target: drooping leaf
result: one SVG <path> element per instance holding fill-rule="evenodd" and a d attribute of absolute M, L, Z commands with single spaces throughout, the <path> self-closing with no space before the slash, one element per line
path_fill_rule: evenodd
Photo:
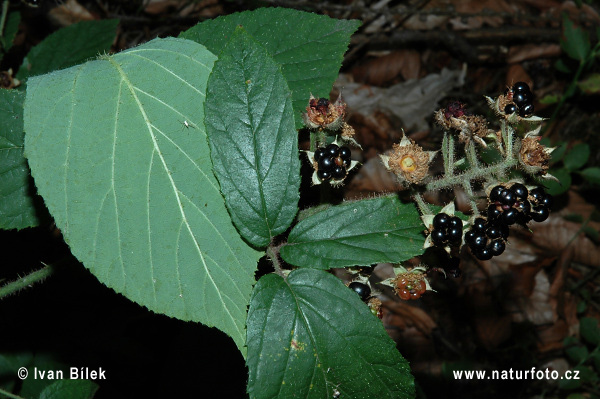
<path fill-rule="evenodd" d="M 213 173 L 205 131 L 203 105 L 207 81 L 216 57 L 204 47 L 194 42 L 173 38 L 157 39 L 135 48 L 65 70 L 29 79 L 25 106 L 25 151 L 38 189 L 74 255 L 105 284 L 134 301 L 156 312 L 217 327 L 232 337 L 240 349 L 244 351 L 246 309 L 254 280 L 253 275 L 259 254 L 243 242 L 232 224 Z"/>
<path fill-rule="evenodd" d="M 558 182 L 553 180 L 543 180 L 542 183 L 547 189 L 547 191 L 550 195 L 555 196 L 559 195 L 569 190 L 572 181 L 571 176 L 568 170 L 564 168 L 560 168 L 558 169 L 551 169 L 547 172 L 549 173 L 558 179 Z"/>
<path fill-rule="evenodd" d="M 241 28 L 234 33 L 232 38 L 219 55 L 208 83 L 205 109 L 206 115 L 206 124 L 214 170 L 220 185 L 233 221 L 243 237 L 256 247 L 265 247 L 277 235 L 285 231 L 294 219 L 299 198 L 300 172 L 300 162 L 298 154 L 298 133 L 295 129 L 290 93 L 279 66 L 259 44 Z"/>
<path fill-rule="evenodd" d="M 27 162 L 23 154 L 23 142 L 24 138 L 23 125 L 23 103 L 26 95 L 21 91 L 0 89 L 0 229 L 21 229 L 38 225 L 39 221 L 38 215 L 45 213 L 41 200 L 32 192 L 34 191 Z"/>
<path fill-rule="evenodd" d="M 287 242 L 280 250 L 281 256 L 286 262 L 298 266 L 322 269 L 366 265 L 383 262 L 397 263 L 422 254 L 425 238 L 422 232 L 424 228 L 417 210 L 413 204 L 402 204 L 396 196 L 385 196 L 380 198 L 350 202 L 328 208 L 301 221 L 291 231 Z"/>
<path fill-rule="evenodd" d="M 592 317 L 585 317 L 580 320 L 580 333 L 582 338 L 587 342 L 592 345 L 596 346 L 600 345 L 600 326 L 598 320 Z"/>
<path fill-rule="evenodd" d="M 563 18 L 562 35 L 560 41 L 561 47 L 569 57 L 581 62 L 585 60 L 591 51 L 591 47 L 588 33 L 580 27 L 574 25 L 573 21 L 569 18 L 567 14 L 563 14 Z"/>
<path fill-rule="evenodd" d="M 4 28 L 4 32 L 0 32 L 0 59 L 1 61 L 5 53 L 12 47 L 14 39 L 18 31 L 18 27 L 21 19 L 21 16 L 19 12 L 10 12 L 7 17 Z"/>
<path fill-rule="evenodd" d="M 578 143 L 573 146 L 566 154 L 563 161 L 566 168 L 570 171 L 574 171 L 580 168 L 586 164 L 589 158 L 590 154 L 590 146 L 586 143 Z"/>
<path fill-rule="evenodd" d="M 379 319 L 372 315 L 368 307 L 336 277 L 323 271 L 308 269 L 299 269 L 290 273 L 286 280 L 274 274 L 267 275 L 261 278 L 254 289 L 248 316 L 248 354 L 247 363 L 249 370 L 248 392 L 251 398 L 261 399 L 312 398 L 335 398 L 336 390 L 341 398 L 414 398 L 414 385 L 408 364 L 397 351 Z"/>
<path fill-rule="evenodd" d="M 590 167 L 582 170 L 580 173 L 585 179 L 592 183 L 596 184 L 600 184 L 600 167 Z"/>
<path fill-rule="evenodd" d="M 324 16 L 290 9 L 276 8 L 261 8 L 256 10 L 237 13 L 203 22 L 182 33 L 180 37 L 201 43 L 217 55 L 230 39 L 237 26 L 241 25 L 248 33 L 256 39 L 281 66 L 283 74 L 292 92 L 292 97 L 296 128 L 303 127 L 301 113 L 305 111 L 311 92 L 316 97 L 328 97 L 334 81 L 337 77 L 344 53 L 347 49 L 352 34 L 361 23 L 355 20 L 337 20 Z"/>
<path fill-rule="evenodd" d="M 589 76 L 584 80 L 577 82 L 577 84 L 580 90 L 587 94 L 595 94 L 600 93 L 600 73 L 594 73 Z"/>
<path fill-rule="evenodd" d="M 62 379 L 54 382 L 43 390 L 38 399 L 91 399 L 99 388 L 98 384 L 90 380 L 84 379 Z"/>
<path fill-rule="evenodd" d="M 104 20 L 82 21 L 61 29 L 50 35 L 40 43 L 32 48 L 24 60 L 16 76 L 21 80 L 34 76 L 69 67 L 80 63 L 104 53 L 108 52 L 116 36 L 116 27 L 120 21 L 106 19 Z"/>

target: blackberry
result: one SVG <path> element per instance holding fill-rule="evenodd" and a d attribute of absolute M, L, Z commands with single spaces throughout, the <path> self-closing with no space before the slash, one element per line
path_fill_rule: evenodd
<path fill-rule="evenodd" d="M 502 191 L 504 190 L 504 187 L 500 185 L 496 186 L 491 190 L 489 197 L 490 201 L 493 202 L 500 201 Z"/>
<path fill-rule="evenodd" d="M 465 241 L 469 247 L 473 250 L 480 249 L 485 247 L 487 243 L 487 239 L 485 233 L 478 232 L 472 231 L 474 230 L 469 230 L 465 235 Z"/>
<path fill-rule="evenodd" d="M 335 144 L 331 143 L 333 144 L 330 144 L 325 148 L 326 154 L 333 157 L 337 157 L 339 153 L 339 147 Z"/>
<path fill-rule="evenodd" d="M 515 104 L 511 103 L 510 103 L 506 105 L 504 109 L 504 113 L 507 115 L 510 115 L 516 112 L 517 112 L 517 107 Z"/>
<path fill-rule="evenodd" d="M 486 231 L 486 235 L 491 239 L 496 239 L 502 237 L 503 235 L 502 231 L 500 226 L 504 224 L 498 223 L 492 223 L 494 224 L 490 224 Z"/>
<path fill-rule="evenodd" d="M 526 215 L 530 213 L 531 207 L 531 205 L 528 200 L 524 200 L 524 201 L 517 202 L 515 205 L 515 209 L 520 212 L 520 214 Z"/>
<path fill-rule="evenodd" d="M 487 223 L 485 219 L 481 218 L 476 218 L 474 222 L 473 223 L 472 229 L 476 231 L 485 231 Z"/>
<path fill-rule="evenodd" d="M 513 97 L 513 102 L 514 102 L 516 106 L 520 108 L 527 104 L 530 104 L 532 100 L 532 94 L 529 92 L 514 92 Z"/>
<path fill-rule="evenodd" d="M 491 252 L 493 256 L 498 256 L 502 254 L 504 252 L 505 248 L 505 242 L 499 239 L 497 240 L 492 241 L 489 247 L 490 251 Z"/>
<path fill-rule="evenodd" d="M 326 170 L 320 169 L 317 172 L 317 177 L 322 181 L 324 181 L 329 180 L 332 176 L 331 172 Z"/>
<path fill-rule="evenodd" d="M 433 225 L 434 229 L 444 229 L 448 227 L 448 224 L 450 220 L 450 216 L 445 213 L 439 213 L 434 217 L 433 221 Z"/>
<path fill-rule="evenodd" d="M 506 224 L 507 225 L 511 225 L 516 223 L 519 213 L 515 208 L 509 208 L 503 212 L 500 218 L 500 220 Z"/>
<path fill-rule="evenodd" d="M 515 195 L 517 199 L 517 200 L 522 199 L 527 199 L 527 198 L 529 194 L 527 189 L 524 185 L 519 183 L 516 183 L 511 186 L 511 189 Z"/>
<path fill-rule="evenodd" d="M 346 146 L 342 146 L 339 150 L 339 156 L 343 159 L 350 159 L 351 154 L 351 150 L 347 147 Z"/>
<path fill-rule="evenodd" d="M 549 216 L 550 211 L 549 211 L 547 207 L 539 206 L 538 207 L 534 207 L 532 211 L 530 213 L 530 217 L 536 222 L 542 222 L 546 220 Z"/>
<path fill-rule="evenodd" d="M 487 210 L 487 214 L 488 220 L 496 220 L 502 215 L 502 211 L 498 209 L 498 207 L 494 204 L 490 204 Z"/>
<path fill-rule="evenodd" d="M 317 161 L 318 162 L 326 153 L 325 149 L 321 147 L 322 148 L 319 148 L 315 151 L 314 156 L 315 161 Z"/>
<path fill-rule="evenodd" d="M 432 223 L 433 225 L 433 230 L 431 233 L 431 238 L 434 244 L 435 245 L 440 247 L 449 244 L 452 246 L 459 246 L 462 241 L 462 230 L 463 224 L 461 219 L 455 216 L 450 216 L 445 213 L 439 213 L 434 218 Z"/>
<path fill-rule="evenodd" d="M 335 166 L 334 159 L 329 156 L 325 156 L 320 159 L 318 163 L 319 170 L 324 170 L 330 171 Z"/>
<path fill-rule="evenodd" d="M 335 180 L 339 180 L 343 179 L 346 175 L 346 171 L 344 167 L 342 166 L 335 166 L 335 167 L 332 172 L 332 178 Z"/>
<path fill-rule="evenodd" d="M 512 86 L 512 91 L 516 93 L 525 92 L 530 92 L 530 90 L 529 86 L 525 82 L 519 81 Z"/>
<path fill-rule="evenodd" d="M 369 298 L 371 294 L 371 290 L 368 285 L 356 281 L 349 283 L 348 287 L 358 294 L 361 299 L 361 300 L 365 301 Z"/>
<path fill-rule="evenodd" d="M 483 260 L 488 260 L 492 258 L 493 256 L 491 249 L 488 245 L 486 247 L 479 249 L 474 252 L 474 254 L 478 259 Z"/>
<path fill-rule="evenodd" d="M 533 104 L 529 103 L 528 103 L 519 108 L 519 116 L 523 117 L 527 117 L 533 115 L 534 111 L 534 107 Z"/>
<path fill-rule="evenodd" d="M 503 205 L 509 206 L 510 207 L 514 205 L 516 201 L 516 196 L 512 190 L 504 188 L 500 194 L 500 197 L 499 202 Z"/>

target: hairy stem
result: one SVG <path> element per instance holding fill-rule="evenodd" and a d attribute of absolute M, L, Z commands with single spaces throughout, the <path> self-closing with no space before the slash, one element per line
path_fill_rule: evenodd
<path fill-rule="evenodd" d="M 270 260 L 275 270 L 275 273 L 282 277 L 285 277 L 282 266 L 279 260 L 279 250 L 280 246 L 277 246 L 269 245 L 266 250 L 266 254 L 267 256 Z"/>
<path fill-rule="evenodd" d="M 504 172 L 507 169 L 517 165 L 517 160 L 510 157 L 498 163 L 477 169 L 471 169 L 461 174 L 451 176 L 447 176 L 431 182 L 426 185 L 426 190 L 428 191 L 444 189 L 448 189 L 454 186 L 463 184 L 463 182 L 468 182 L 473 180 L 482 179 L 488 176 Z"/>
<path fill-rule="evenodd" d="M 428 205 L 424 200 L 420 193 L 416 192 L 413 197 L 422 215 L 430 214 L 432 213 Z"/>
<path fill-rule="evenodd" d="M 469 199 L 469 202 L 472 210 L 472 214 L 476 217 L 480 215 L 475 198 L 475 196 L 471 186 L 470 181 L 466 181 L 464 182 L 463 183 L 463 187 Z"/>
<path fill-rule="evenodd" d="M 44 265 L 44 267 L 40 269 L 22 277 L 14 281 L 8 283 L 0 287 L 0 299 L 10 295 L 23 289 L 30 287 L 34 284 L 42 281 L 51 275 L 56 271 L 56 266 L 51 264 L 49 265 Z"/>

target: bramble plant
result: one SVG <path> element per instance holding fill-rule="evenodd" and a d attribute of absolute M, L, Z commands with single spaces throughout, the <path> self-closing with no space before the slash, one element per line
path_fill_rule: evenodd
<path fill-rule="evenodd" d="M 433 177 L 428 169 L 437 152 L 427 152 L 405 136 L 388 155 L 381 155 L 382 162 L 411 192 L 415 203 L 403 203 L 396 194 L 298 210 L 301 161 L 312 165 L 311 184 L 340 186 L 359 162 L 351 160 L 351 148 L 360 149 L 346 115 L 343 97 L 331 102 L 328 96 L 351 36 L 360 24 L 287 9 L 259 9 L 200 23 L 176 38 L 157 39 L 114 55 L 106 53 L 114 36 L 116 21 L 81 23 L 55 33 L 31 51 L 17 75 L 22 86 L 1 92 L 3 146 L 11 156 L 3 160 L 3 170 L 11 171 L 2 181 L 0 201 L 0 228 L 21 229 L 39 224 L 38 204 L 28 191 L 29 166 L 38 192 L 74 256 L 106 286 L 155 312 L 216 327 L 231 337 L 245 358 L 249 374 L 247 390 L 251 398 L 411 398 L 416 394 L 410 369 L 381 324 L 381 303 L 368 279 L 371 264 L 393 263 L 395 276 L 380 283 L 392 287 L 401 299 L 417 299 L 431 288 L 426 276 L 434 269 L 458 276 L 457 253 L 466 244 L 477 258 L 485 260 L 503 253 L 511 225 L 546 220 L 553 200 L 542 188 L 508 178 L 510 170 L 519 169 L 532 177 L 552 178 L 547 172 L 551 150 L 540 144 L 538 133 L 542 119 L 533 115 L 532 95 L 526 83 L 519 82 L 488 103 L 500 118 L 500 131 L 491 130 L 483 117 L 469 114 L 464 104 L 455 102 L 435 114 L 445 132 L 441 150 L 444 168 L 442 176 Z M 441 209 L 425 202 L 423 192 L 461 187 L 470 198 L 471 216 L 455 212 L 453 202 Z M 429 247 L 444 248 L 451 256 L 441 264 L 404 268 L 401 263 L 423 253 Z M 484 164 L 477 153 L 487 145 L 495 146 L 503 156 L 496 164 Z M 68 36 L 77 55 L 53 58 L 56 44 Z M 254 281 L 258 260 L 266 254 L 275 271 Z M 348 286 L 326 270 L 346 267 L 354 276 Z M 310 130 L 310 150 L 298 151 L 298 129 Z M 535 125 L 523 138 L 516 133 L 516 125 L 523 122 Z M 3 286 L 3 295 L 26 284 L 18 281 Z M 94 25 L 96 43 L 91 46 L 86 32 Z M 482 212 L 478 194 L 482 188 L 488 200 Z M 95 59 L 78 64 L 101 51 Z"/>

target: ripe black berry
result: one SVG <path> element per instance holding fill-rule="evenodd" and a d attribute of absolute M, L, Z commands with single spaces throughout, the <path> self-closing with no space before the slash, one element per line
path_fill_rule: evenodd
<path fill-rule="evenodd" d="M 520 108 L 527 104 L 530 104 L 532 100 L 532 94 L 529 92 L 515 92 L 513 95 L 513 100 L 516 105 Z"/>
<path fill-rule="evenodd" d="M 433 222 L 434 229 L 444 229 L 448 227 L 449 225 L 450 220 L 450 216 L 445 213 L 439 213 L 434 217 Z"/>
<path fill-rule="evenodd" d="M 496 239 L 502 237 L 502 232 L 500 227 L 501 223 L 492 223 L 494 224 L 490 224 L 486 231 L 486 235 L 491 239 Z"/>
<path fill-rule="evenodd" d="M 364 301 L 368 299 L 371 294 L 371 290 L 368 285 L 355 281 L 356 282 L 351 282 L 348 287 L 358 294 L 360 298 Z"/>
<path fill-rule="evenodd" d="M 485 231 L 487 223 L 485 219 L 481 218 L 476 218 L 474 222 L 473 223 L 472 229 L 476 231 Z"/>
<path fill-rule="evenodd" d="M 319 148 L 315 151 L 314 156 L 314 158 L 317 162 L 324 156 L 326 152 L 324 148 Z"/>
<path fill-rule="evenodd" d="M 457 227 L 453 227 L 453 228 L 448 229 L 447 233 L 449 241 L 456 244 L 460 244 L 462 240 L 462 227 L 458 228 Z"/>
<path fill-rule="evenodd" d="M 437 246 L 442 246 L 447 242 L 448 238 L 447 233 L 443 230 L 433 230 L 431 234 L 431 236 L 433 243 Z"/>
<path fill-rule="evenodd" d="M 329 171 L 330 170 L 334 167 L 335 163 L 334 162 L 334 158 L 333 158 L 329 156 L 324 156 L 319 160 L 318 165 L 318 169 L 326 171 L 325 170 Z"/>
<path fill-rule="evenodd" d="M 331 178 L 332 177 L 331 172 L 327 171 L 328 170 L 319 169 L 317 172 L 317 176 L 321 181 L 325 181 Z"/>
<path fill-rule="evenodd" d="M 500 197 L 499 202 L 503 205 L 512 206 L 514 205 L 516 201 L 516 197 L 512 190 L 508 189 L 504 189 L 500 194 Z"/>
<path fill-rule="evenodd" d="M 508 115 L 515 113 L 517 111 L 517 107 L 515 104 L 511 103 L 510 103 L 505 106 L 504 111 L 505 114 Z"/>
<path fill-rule="evenodd" d="M 491 252 L 493 256 L 498 256 L 502 254 L 504 252 L 505 248 L 505 242 L 499 239 L 491 242 L 490 247 L 490 252 Z"/>
<path fill-rule="evenodd" d="M 332 177 L 334 180 L 338 180 L 343 179 L 346 175 L 346 171 L 344 167 L 342 166 L 337 166 L 333 169 L 332 173 Z"/>
<path fill-rule="evenodd" d="M 493 255 L 489 246 L 484 247 L 486 248 L 482 248 L 475 251 L 474 254 L 478 259 L 483 260 L 487 260 L 492 259 Z"/>
<path fill-rule="evenodd" d="M 515 210 L 516 208 L 521 214 L 525 215 L 529 214 L 530 210 L 531 210 L 531 206 L 528 200 L 522 200 L 524 201 L 517 202 L 515 206 Z"/>
<path fill-rule="evenodd" d="M 519 212 L 514 208 L 509 208 L 503 212 L 501 217 L 499 219 L 507 225 L 511 225 L 516 223 L 518 218 Z"/>
<path fill-rule="evenodd" d="M 339 156 L 343 158 L 344 159 L 349 159 L 351 155 L 351 151 L 348 147 L 344 146 L 341 146 L 339 150 Z"/>
<path fill-rule="evenodd" d="M 470 230 L 466 233 L 465 237 L 465 241 L 469 246 L 472 250 L 484 248 L 485 247 L 487 243 L 487 239 L 484 233 L 476 232 L 472 231 L 474 230 Z"/>
<path fill-rule="evenodd" d="M 525 82 L 519 81 L 512 86 L 512 91 L 516 93 L 525 92 L 530 92 L 530 88 L 529 87 Z"/>
<path fill-rule="evenodd" d="M 523 117 L 527 117 L 533 115 L 534 111 L 534 107 L 533 104 L 529 103 L 524 105 L 519 108 L 519 116 Z"/>
<path fill-rule="evenodd" d="M 339 147 L 335 144 L 332 143 L 325 148 L 326 153 L 331 156 L 334 157 L 336 157 L 339 153 Z"/>
<path fill-rule="evenodd" d="M 491 190 L 489 197 L 490 201 L 493 202 L 500 201 L 501 195 L 504 189 L 504 187 L 500 185 L 496 186 Z"/>
<path fill-rule="evenodd" d="M 462 220 L 459 218 L 455 216 L 449 219 L 448 226 L 451 228 L 457 228 L 462 229 L 463 225 Z"/>
<path fill-rule="evenodd" d="M 487 210 L 487 214 L 488 220 L 495 220 L 499 218 L 502 214 L 502 211 L 498 209 L 498 208 L 495 204 L 491 204 L 488 208 Z"/>
<path fill-rule="evenodd" d="M 535 221 L 538 222 L 542 222 L 546 220 L 549 216 L 549 212 L 548 208 L 541 206 L 537 206 L 539 207 L 534 207 L 532 211 L 530 213 L 531 218 Z"/>
<path fill-rule="evenodd" d="M 522 184 L 518 183 L 516 183 L 511 186 L 511 189 L 515 195 L 517 199 L 527 199 L 528 195 L 528 191 L 526 187 Z"/>

